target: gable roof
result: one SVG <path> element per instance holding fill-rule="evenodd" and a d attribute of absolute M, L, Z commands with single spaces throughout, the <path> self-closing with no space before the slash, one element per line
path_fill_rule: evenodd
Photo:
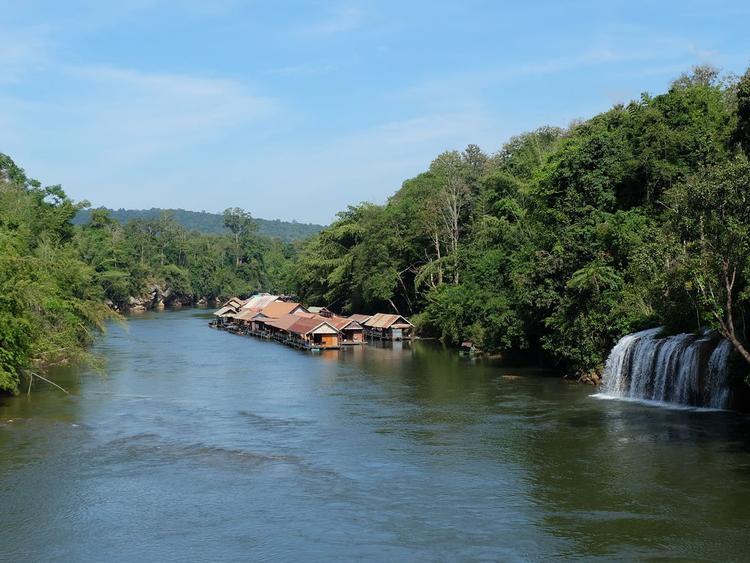
<path fill-rule="evenodd" d="M 327 326 L 338 333 L 340 330 L 331 324 L 328 319 L 298 317 L 297 322 L 290 326 L 288 330 L 290 332 L 301 335 L 306 335 L 313 332 L 322 326 Z"/>
<path fill-rule="evenodd" d="M 266 293 L 263 293 L 254 295 L 247 300 L 242 306 L 243 309 L 262 309 L 272 303 L 278 300 L 280 296 L 273 295 Z"/>
<path fill-rule="evenodd" d="M 410 327 L 414 326 L 404 317 L 396 314 L 389 314 L 377 313 L 364 322 L 364 326 L 372 328 L 388 329 L 395 325 L 401 325 Z"/>
<path fill-rule="evenodd" d="M 292 314 L 285 314 L 278 318 L 263 320 L 264 324 L 285 331 L 289 331 L 290 327 L 299 321 L 302 317 Z"/>
<path fill-rule="evenodd" d="M 299 308 L 305 309 L 298 303 L 292 303 L 280 301 L 274 301 L 262 309 L 263 316 L 264 315 L 271 318 L 278 318 L 284 315 L 290 314 Z"/>
<path fill-rule="evenodd" d="M 358 322 L 358 323 L 362 324 L 366 321 L 372 317 L 370 315 L 358 314 L 353 314 L 348 317 L 349 318 Z"/>
<path fill-rule="evenodd" d="M 350 317 L 333 317 L 331 318 L 325 318 L 325 322 L 326 321 L 334 326 L 339 330 L 362 330 L 362 325 L 354 319 Z"/>
<path fill-rule="evenodd" d="M 260 313 L 251 309 L 240 309 L 234 317 L 235 319 L 240 320 L 250 320 L 254 317 Z"/>
<path fill-rule="evenodd" d="M 234 315 L 232 314 L 236 313 L 236 311 L 234 307 L 228 305 L 221 308 L 213 313 L 216 316 L 222 317 L 227 316 L 230 314 Z"/>

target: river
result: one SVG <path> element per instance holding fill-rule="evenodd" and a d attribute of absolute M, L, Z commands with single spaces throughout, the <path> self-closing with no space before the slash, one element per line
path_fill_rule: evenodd
<path fill-rule="evenodd" d="M 11 561 L 410 560 L 415 561 L 533 560 L 580 557 L 595 559 L 671 558 L 729 561 L 747 558 L 750 505 L 750 425 L 745 417 L 731 413 L 676 410 L 591 398 L 592 389 L 533 370 L 508 368 L 462 357 L 425 342 L 312 354 L 207 328 L 208 312 L 192 309 L 131 317 L 126 326 L 113 325 L 94 347 L 107 361 L 105 372 L 59 370 L 56 380 L 71 391 L 70 397 L 46 385 L 36 386 L 30 397 L 5 398 L 0 404 L 0 499 L 2 506 L 0 559 Z"/>

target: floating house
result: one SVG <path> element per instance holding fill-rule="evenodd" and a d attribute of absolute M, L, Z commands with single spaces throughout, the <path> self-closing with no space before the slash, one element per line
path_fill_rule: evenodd
<path fill-rule="evenodd" d="M 312 307 L 306 308 L 301 304 L 279 296 L 266 293 L 261 293 L 244 300 L 235 297 L 231 298 L 218 310 L 213 313 L 218 319 L 210 324 L 228 331 L 274 339 L 289 345 L 305 349 L 336 349 L 343 346 L 363 344 L 367 337 L 376 339 L 398 341 L 412 337 L 414 327 L 405 317 L 395 314 L 386 314 L 366 315 L 356 314 L 346 317 L 336 315 L 325 307 Z"/>
<path fill-rule="evenodd" d="M 217 317 L 216 326 L 223 326 L 227 324 L 230 319 L 233 319 L 237 312 L 236 306 L 229 305 L 225 305 L 213 313 Z"/>
<path fill-rule="evenodd" d="M 363 322 L 365 336 L 377 339 L 386 340 L 397 341 L 411 338 L 413 333 L 413 325 L 403 316 L 396 314 L 389 314 L 377 313 Z"/>
<path fill-rule="evenodd" d="M 333 316 L 327 320 L 338 329 L 342 333 L 341 345 L 359 345 L 364 343 L 364 329 L 360 323 L 350 317 L 341 317 Z"/>
<path fill-rule="evenodd" d="M 270 319 L 264 322 L 269 329 L 272 338 L 284 343 L 294 346 L 307 349 L 336 349 L 341 346 L 342 334 L 329 320 L 318 317 L 312 318 L 291 314 L 275 319 Z"/>

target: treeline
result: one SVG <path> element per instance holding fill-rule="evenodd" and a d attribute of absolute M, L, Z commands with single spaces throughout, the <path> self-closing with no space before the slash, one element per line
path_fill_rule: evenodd
<path fill-rule="evenodd" d="M 230 295 L 248 295 L 260 290 L 282 290 L 287 265 L 296 254 L 296 246 L 260 235 L 251 215 L 240 208 L 228 209 L 222 217 L 228 234 L 205 234 L 183 228 L 168 212 L 150 220 L 134 220 L 122 225 L 105 210 L 92 210 L 87 224 L 75 226 L 71 221 L 88 203 L 74 204 L 59 186 L 43 187 L 38 181 L 31 179 L 7 156 L 0 152 L 0 391 L 17 393 L 20 385 L 29 382 L 34 371 L 46 365 L 90 359 L 86 351 L 97 329 L 101 329 L 105 320 L 134 306 L 146 308 L 156 305 L 191 304 L 203 300 L 209 301 Z"/>
<path fill-rule="evenodd" d="M 224 223 L 224 215 L 202 211 L 198 212 L 181 209 L 165 209 L 155 208 L 139 210 L 127 209 L 111 209 L 100 208 L 96 209 L 81 209 L 73 219 L 73 224 L 85 224 L 89 222 L 92 213 L 103 210 L 107 211 L 112 218 L 123 224 L 127 223 L 133 220 L 157 220 L 165 213 L 172 217 L 178 224 L 190 231 L 194 230 L 206 234 L 225 234 L 229 232 Z M 262 219 L 258 218 L 252 218 L 253 223 L 257 224 L 257 234 L 273 238 L 277 238 L 284 242 L 294 242 L 306 239 L 316 234 L 322 230 L 323 226 L 314 224 Z"/>
<path fill-rule="evenodd" d="M 226 210 L 223 217 L 229 234 L 206 234 L 185 229 L 168 211 L 151 220 L 136 219 L 123 224 L 112 218 L 106 210 L 98 209 L 92 211 L 88 223 L 78 227 L 75 242 L 81 258 L 94 269 L 96 279 L 115 308 L 123 310 L 132 305 L 149 308 L 155 300 L 164 305 L 191 304 L 201 301 L 211 301 L 231 295 L 248 295 L 261 290 L 282 289 L 286 263 L 296 254 L 296 245 L 258 235 L 257 226 L 250 214 L 239 208 Z"/>
<path fill-rule="evenodd" d="M 412 316 L 422 330 L 453 344 L 469 339 L 486 351 L 526 350 L 579 374 L 601 368 L 613 343 L 625 333 L 662 323 L 672 330 L 719 329 L 746 358 L 750 268 L 750 71 L 741 80 L 720 77 L 714 69 L 702 67 L 676 80 L 664 95 L 646 96 L 564 129 L 547 127 L 513 138 L 497 154 L 487 155 L 473 144 L 462 152 L 446 152 L 437 157 L 426 172 L 406 181 L 384 206 L 360 204 L 338 214 L 338 220 L 307 243 L 292 269 L 293 288 L 303 299 L 342 311 L 396 310 Z"/>
<path fill-rule="evenodd" d="M 97 272 L 80 258 L 75 241 L 76 235 L 71 219 L 79 208 L 65 196 L 60 186 L 44 187 L 29 178 L 6 156 L 0 153 L 0 390 L 15 393 L 24 377 L 30 380 L 32 371 L 39 364 L 82 359 L 92 339 L 91 330 L 102 326 L 102 322 L 112 313 L 104 303 L 104 291 L 97 281 Z"/>

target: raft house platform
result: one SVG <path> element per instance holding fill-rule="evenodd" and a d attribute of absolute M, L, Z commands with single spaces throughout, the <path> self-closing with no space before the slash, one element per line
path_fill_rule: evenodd
<path fill-rule="evenodd" d="M 353 315 L 346 317 L 336 315 L 325 307 L 306 307 L 285 297 L 259 293 L 245 300 L 234 297 L 228 300 L 214 314 L 217 320 L 209 322 L 209 326 L 237 334 L 272 340 L 299 349 L 312 351 L 331 350 L 364 344 L 368 340 L 402 341 L 413 338 L 414 326 L 404 317 L 397 314 Z"/>

